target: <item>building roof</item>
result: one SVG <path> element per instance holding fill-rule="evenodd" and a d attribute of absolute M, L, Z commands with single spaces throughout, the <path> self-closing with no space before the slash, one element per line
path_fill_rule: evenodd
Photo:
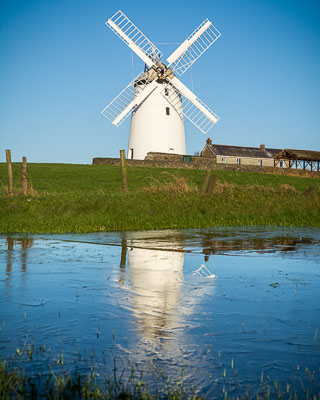
<path fill-rule="evenodd" d="M 268 158 L 272 159 L 284 149 L 277 149 L 256 147 L 252 147 L 232 146 L 227 145 L 207 144 L 207 148 L 215 155 L 226 156 L 242 157 L 259 158 Z"/>
<path fill-rule="evenodd" d="M 280 154 L 277 155 L 277 159 L 292 159 L 296 160 L 315 161 L 320 161 L 320 152 L 318 151 L 303 150 L 287 149 L 283 149 Z"/>

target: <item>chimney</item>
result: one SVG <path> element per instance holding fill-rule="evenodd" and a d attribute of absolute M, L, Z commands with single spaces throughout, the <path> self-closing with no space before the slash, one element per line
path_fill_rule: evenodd
<path fill-rule="evenodd" d="M 207 138 L 206 143 L 207 145 L 211 145 L 212 144 L 212 140 L 209 138 Z"/>
<path fill-rule="evenodd" d="M 260 144 L 260 148 L 261 150 L 265 150 L 265 144 Z"/>

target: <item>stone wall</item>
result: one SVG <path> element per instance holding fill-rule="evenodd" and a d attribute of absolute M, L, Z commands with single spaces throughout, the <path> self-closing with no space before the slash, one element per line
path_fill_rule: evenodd
<path fill-rule="evenodd" d="M 174 168 L 183 169 L 187 168 L 192 169 L 213 169 L 216 164 L 212 158 L 203 157 L 197 156 L 184 156 L 176 154 L 158 153 L 149 153 L 144 160 L 135 160 L 127 159 L 127 166 L 147 166 L 151 167 Z M 120 165 L 120 158 L 93 158 L 93 165 Z"/>
<path fill-rule="evenodd" d="M 159 153 L 149 153 L 144 160 L 135 160 L 127 159 L 127 166 L 169 168 L 186 169 L 215 170 L 238 171 L 262 173 L 293 176 L 315 177 L 320 179 L 320 172 L 297 169 L 282 168 L 246 165 L 217 164 L 212 157 L 190 156 L 184 156 L 175 154 Z M 121 166 L 120 158 L 93 158 L 93 165 L 112 165 Z"/>

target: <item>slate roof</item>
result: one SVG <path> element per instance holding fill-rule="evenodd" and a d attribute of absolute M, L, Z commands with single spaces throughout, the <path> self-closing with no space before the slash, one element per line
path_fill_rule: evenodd
<path fill-rule="evenodd" d="M 207 146 L 213 154 L 223 156 L 245 157 L 254 158 L 267 158 L 272 159 L 284 149 L 278 149 L 268 148 L 262 149 L 259 147 L 250 147 L 234 146 L 226 145 L 208 144 Z"/>

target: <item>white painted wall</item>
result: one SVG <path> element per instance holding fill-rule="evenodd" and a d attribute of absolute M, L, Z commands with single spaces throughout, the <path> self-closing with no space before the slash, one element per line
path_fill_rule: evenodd
<path fill-rule="evenodd" d="M 132 115 L 131 122 L 130 135 L 128 149 L 128 159 L 144 159 L 148 152 L 157 152 L 177 154 L 186 154 L 185 134 L 184 129 L 184 123 L 177 111 L 174 109 L 161 93 L 166 85 L 158 82 L 158 87 L 140 106 Z M 166 108 L 169 108 L 170 115 L 166 115 Z M 140 90 L 137 87 L 137 92 Z"/>
<path fill-rule="evenodd" d="M 274 159 L 266 158 L 255 158 L 245 157 L 237 156 L 239 157 L 233 156 L 223 156 L 217 155 L 216 158 L 217 163 L 228 164 L 237 164 L 237 158 L 241 158 L 241 165 L 246 165 L 259 166 L 259 160 L 262 160 L 262 166 L 265 166 L 274 167 Z M 224 158 L 225 162 L 222 161 L 222 158 Z"/>

